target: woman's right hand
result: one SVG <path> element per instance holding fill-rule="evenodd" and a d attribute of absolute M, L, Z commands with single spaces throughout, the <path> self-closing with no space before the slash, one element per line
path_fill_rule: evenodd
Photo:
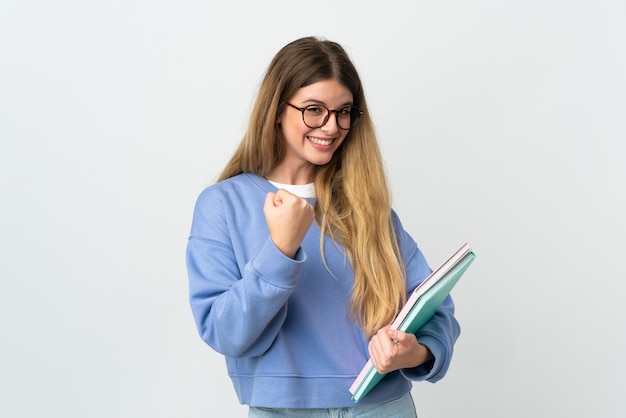
<path fill-rule="evenodd" d="M 266 195 L 266 199 L 264 207 L 264 213 L 272 241 L 281 252 L 290 258 L 294 257 L 314 219 L 315 216 L 313 207 L 307 201 L 292 194 L 283 189 L 279 189 L 276 193 L 270 192 Z"/>

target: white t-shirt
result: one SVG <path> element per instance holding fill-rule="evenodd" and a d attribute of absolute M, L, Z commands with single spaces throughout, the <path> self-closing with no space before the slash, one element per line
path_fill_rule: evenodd
<path fill-rule="evenodd" d="M 299 185 L 284 184 L 269 180 L 270 183 L 279 189 L 283 189 L 301 198 L 316 198 L 315 192 L 314 183 Z"/>

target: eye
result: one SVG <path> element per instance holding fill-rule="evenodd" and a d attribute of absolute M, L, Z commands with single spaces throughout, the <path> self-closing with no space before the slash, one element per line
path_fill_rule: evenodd
<path fill-rule="evenodd" d="M 350 107 L 347 107 L 340 109 L 337 113 L 339 117 L 350 117 L 352 112 L 352 110 Z"/>
<path fill-rule="evenodd" d="M 312 115 L 321 115 L 325 113 L 325 111 L 322 107 L 314 106 L 309 106 L 305 108 L 306 112 Z"/>

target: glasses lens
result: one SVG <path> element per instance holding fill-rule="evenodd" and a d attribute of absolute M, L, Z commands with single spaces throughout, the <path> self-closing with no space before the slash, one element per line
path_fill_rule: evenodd
<path fill-rule="evenodd" d="M 351 107 L 346 107 L 336 111 L 337 121 L 340 128 L 346 130 L 351 128 L 352 126 L 351 119 L 352 121 L 352 114 Z"/>
<path fill-rule="evenodd" d="M 310 105 L 305 108 L 303 112 L 304 123 L 308 126 L 312 128 L 316 128 L 320 127 L 324 125 L 328 118 L 329 110 L 322 106 L 314 105 Z"/>
<path fill-rule="evenodd" d="M 353 107 L 347 107 L 337 111 L 337 120 L 340 128 L 346 130 L 350 129 L 356 125 L 362 113 L 359 108 Z"/>

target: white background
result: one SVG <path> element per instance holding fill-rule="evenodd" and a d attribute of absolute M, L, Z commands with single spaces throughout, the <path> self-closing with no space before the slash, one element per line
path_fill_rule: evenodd
<path fill-rule="evenodd" d="M 245 417 L 247 408 L 238 405 L 222 359 L 198 338 L 188 304 L 184 251 L 195 199 L 204 186 L 211 184 L 240 140 L 258 84 L 272 56 L 287 42 L 306 35 L 319 35 L 343 43 L 359 69 L 383 149 L 397 211 L 433 266 L 464 241 L 472 243 L 479 257 L 453 292 L 462 329 L 451 369 L 443 382 L 415 384 L 413 392 L 420 417 L 625 417 L 624 383 L 626 340 L 624 299 L 626 215 L 626 7 L 622 1 L 413 1 L 379 2 L 209 1 L 169 0 L 83 1 L 3 0 L 0 6 L 0 309 L 0 416 L 4 418 L 57 417 Z"/>

